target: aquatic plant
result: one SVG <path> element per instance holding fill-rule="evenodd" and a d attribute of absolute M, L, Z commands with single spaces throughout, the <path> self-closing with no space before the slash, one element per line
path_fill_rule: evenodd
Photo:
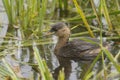
<path fill-rule="evenodd" d="M 113 40 L 118 40 L 118 44 L 119 43 L 120 37 L 120 28 L 119 24 L 120 20 L 120 13 L 119 6 L 120 1 L 118 0 L 112 0 L 108 1 L 104 0 L 98 0 L 96 3 L 95 0 L 58 0 L 60 1 L 54 0 L 2 0 L 4 8 L 8 18 L 9 23 L 8 24 L 8 29 L 5 36 L 0 38 L 4 40 L 1 41 L 0 52 L 1 61 L 0 68 L 0 80 L 6 80 L 4 79 L 10 80 L 8 79 L 16 80 L 21 79 L 16 74 L 14 70 L 6 60 L 5 58 L 7 54 L 11 55 L 18 54 L 18 50 L 23 48 L 26 47 L 31 47 L 33 48 L 28 50 L 33 50 L 34 56 L 36 61 L 37 61 L 39 72 L 44 80 L 53 80 L 53 77 L 46 62 L 48 61 L 40 55 L 43 54 L 46 56 L 44 52 L 39 52 L 43 50 L 36 47 L 38 45 L 43 45 L 52 43 L 51 39 L 45 37 L 44 34 L 49 28 L 49 25 L 56 22 L 61 21 L 66 22 L 71 25 L 70 26 L 71 30 L 73 31 L 72 38 L 78 37 L 86 35 L 88 36 L 88 34 L 93 37 L 101 37 L 101 43 L 97 45 L 101 46 L 101 52 L 96 58 L 91 65 L 91 67 L 87 71 L 83 79 L 86 80 L 92 79 L 93 80 L 98 80 L 98 79 L 102 80 L 106 80 L 110 78 L 113 78 L 119 75 L 120 71 L 120 64 L 118 60 L 120 55 L 120 49 L 117 53 L 117 55 L 113 56 L 112 53 L 107 50 L 102 46 L 102 40 L 104 36 L 108 41 Z M 92 70 L 94 66 L 98 60 L 101 55 L 102 57 L 102 69 L 97 73 L 96 71 Z M 64 80 L 65 76 L 64 75 L 64 69 L 60 72 L 59 76 L 59 80 Z M 111 71 L 113 69 L 110 69 L 111 66 L 114 67 L 115 71 L 110 73 L 107 71 Z M 105 54 L 109 62 L 107 65 L 105 58 L 104 60 Z M 32 64 L 32 62 L 30 63 L 25 63 L 21 61 L 18 63 L 25 64 Z M 33 42 L 37 43 L 35 44 L 37 45 L 33 45 Z M 92 41 L 86 40 L 87 41 L 93 43 Z M 11 52 L 15 50 L 17 52 Z M 31 52 L 32 55 L 32 51 Z"/>

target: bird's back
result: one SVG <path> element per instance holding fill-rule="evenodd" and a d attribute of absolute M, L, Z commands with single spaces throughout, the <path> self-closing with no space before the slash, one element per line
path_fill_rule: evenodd
<path fill-rule="evenodd" d="M 69 42 L 59 50 L 59 54 L 58 55 L 62 57 L 73 58 L 77 58 L 84 59 L 88 58 L 87 59 L 91 57 L 96 57 L 100 51 L 100 48 L 98 44 L 101 42 L 97 39 L 91 38 L 86 38 L 90 41 L 88 42 L 84 40 L 79 39 L 75 39 L 75 40 Z M 104 42 L 103 45 L 104 46 L 106 46 L 108 44 Z"/>

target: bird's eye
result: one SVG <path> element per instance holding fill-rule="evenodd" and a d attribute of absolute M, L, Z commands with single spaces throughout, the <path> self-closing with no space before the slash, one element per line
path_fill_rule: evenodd
<path fill-rule="evenodd" d="M 57 29 L 55 28 L 52 29 L 55 31 L 57 31 Z"/>
<path fill-rule="evenodd" d="M 51 28 L 50 32 L 56 32 L 58 30 L 55 28 Z"/>

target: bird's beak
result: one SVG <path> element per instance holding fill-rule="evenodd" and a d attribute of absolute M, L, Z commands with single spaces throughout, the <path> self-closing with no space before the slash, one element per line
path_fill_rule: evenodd
<path fill-rule="evenodd" d="M 46 36 L 53 35 L 55 32 L 48 31 L 45 35 Z"/>

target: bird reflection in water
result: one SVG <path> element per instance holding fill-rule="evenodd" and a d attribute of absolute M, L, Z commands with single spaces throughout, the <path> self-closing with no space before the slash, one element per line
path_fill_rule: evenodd
<path fill-rule="evenodd" d="M 53 77 L 56 79 L 54 80 L 58 80 L 58 76 L 61 69 L 62 70 L 64 67 L 65 80 L 68 80 L 70 76 L 72 68 L 71 63 L 71 61 L 69 59 L 59 58 L 60 66 L 59 66 L 54 70 Z"/>
<path fill-rule="evenodd" d="M 81 80 L 83 79 L 86 73 L 90 67 L 92 62 L 92 60 L 87 61 L 85 60 L 81 60 L 77 61 L 79 60 L 72 61 L 71 59 L 61 58 L 63 57 L 60 58 L 59 56 L 58 60 L 59 58 L 60 66 L 57 67 L 54 71 L 53 76 L 55 80 L 58 80 L 58 76 L 61 69 L 62 70 L 64 67 L 65 80 L 74 80 L 72 79 L 76 80 L 80 79 Z M 75 69 L 78 67 L 82 68 L 78 70 Z M 75 75 L 71 73 L 74 73 L 75 70 L 76 74 Z M 76 66 L 76 62 L 78 65 L 79 66 Z"/>

